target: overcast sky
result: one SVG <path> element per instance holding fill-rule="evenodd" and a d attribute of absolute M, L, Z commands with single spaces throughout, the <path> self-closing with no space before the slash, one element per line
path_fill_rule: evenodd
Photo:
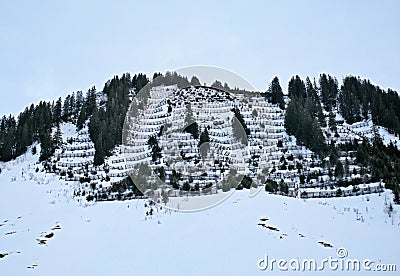
<path fill-rule="evenodd" d="M 287 83 L 292 75 L 317 77 L 322 72 L 330 73 L 341 80 L 343 76 L 350 74 L 368 78 L 385 89 L 390 88 L 400 92 L 400 1 L 321 1 L 144 1 L 21 1 L 0 0 L 0 78 L 1 88 L 0 114 L 17 113 L 30 103 L 37 103 L 40 99 L 52 100 L 76 90 L 85 90 L 94 85 L 100 90 L 108 78 L 124 72 L 152 74 L 157 71 L 163 72 L 184 66 L 199 65 L 209 65 L 221 67 L 231 70 L 250 82 L 257 89 L 264 90 L 275 75 L 279 77 L 282 87 L 287 91 Z"/>

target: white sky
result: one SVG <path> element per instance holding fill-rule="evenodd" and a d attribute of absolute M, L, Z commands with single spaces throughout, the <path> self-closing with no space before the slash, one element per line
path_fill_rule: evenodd
<path fill-rule="evenodd" d="M 280 78 L 282 87 L 286 90 L 288 81 L 292 75 L 316 77 L 322 72 L 330 73 L 341 80 L 344 75 L 352 74 L 371 79 L 374 84 L 400 91 L 400 31 L 400 1 L 345 1 L 187 1 L 14 1 L 0 0 L 0 77 L 1 89 L 0 114 L 16 113 L 22 111 L 25 106 L 43 99 L 54 99 L 76 90 L 85 90 L 94 85 L 101 90 L 106 80 L 116 74 L 144 72 L 151 75 L 156 72 L 194 65 L 209 65 L 225 68 L 239 74 L 258 89 L 264 90 L 275 75 Z"/>

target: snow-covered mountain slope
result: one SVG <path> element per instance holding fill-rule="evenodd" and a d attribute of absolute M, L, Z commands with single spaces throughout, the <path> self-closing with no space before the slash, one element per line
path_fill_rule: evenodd
<path fill-rule="evenodd" d="M 358 122 L 351 124 L 345 123 L 343 118 L 338 112 L 336 115 L 336 120 L 339 122 L 337 131 L 339 136 L 338 139 L 333 139 L 339 142 L 348 142 L 355 139 L 361 139 L 364 137 L 372 140 L 374 137 L 374 124 L 371 119 Z M 388 132 L 384 127 L 380 126 L 376 126 L 377 130 L 377 133 L 380 137 L 385 145 L 391 143 L 399 148 L 400 146 L 400 139 L 395 135 Z"/>
<path fill-rule="evenodd" d="M 391 192 L 343 198 L 305 200 L 261 193 L 250 199 L 248 191 L 238 191 L 218 206 L 201 212 L 185 213 L 167 211 L 156 206 L 144 207 L 149 203 L 144 200 L 133 200 L 96 203 L 90 205 L 73 200 L 74 182 L 61 182 L 55 174 L 36 173 L 37 157 L 29 152 L 11 162 L 1 164 L 0 183 L 0 271 L 2 275 L 226 275 L 286 275 L 287 271 L 281 272 L 275 266 L 273 272 L 260 270 L 256 264 L 267 254 L 270 259 L 306 259 L 313 258 L 319 263 L 323 258 L 338 258 L 336 250 L 344 247 L 348 252 L 348 258 L 361 260 L 369 259 L 379 264 L 395 264 L 399 267 L 397 238 L 400 232 L 400 209 L 395 205 L 391 219 L 385 211 L 385 203 L 392 200 Z M 354 275 L 352 271 L 333 271 L 327 267 L 317 275 Z M 377 272 L 372 275 L 395 275 L 399 272 Z M 146 216 L 151 207 L 154 214 Z M 366 275 L 363 270 L 355 275 Z M 305 275 L 315 273 L 305 271 Z"/>
<path fill-rule="evenodd" d="M 123 145 L 117 145 L 110 156 L 105 159 L 105 165 L 93 166 L 95 151 L 94 144 L 90 139 L 87 125 L 78 132 L 72 123 L 63 124 L 60 129 L 63 134 L 63 144 L 55 153 L 46 167 L 47 171 L 56 172 L 63 180 L 81 182 L 75 194 L 85 197 L 90 197 L 97 201 L 124 198 L 132 198 L 132 191 L 119 189 L 119 193 L 110 190 L 113 184 L 120 183 L 129 173 L 138 174 L 138 165 L 145 163 L 151 168 L 153 179 L 158 179 L 157 171 L 162 169 L 169 196 L 178 193 L 170 190 L 172 171 L 176 171 L 180 177 L 176 184 L 181 188 L 189 182 L 192 192 L 204 194 L 203 188 L 212 185 L 212 193 L 237 187 L 239 181 L 220 181 L 228 179 L 231 169 L 241 175 L 249 176 L 255 185 L 262 185 L 269 179 L 276 182 L 279 192 L 296 197 L 321 197 L 338 195 L 337 178 L 334 174 L 336 164 L 327 165 L 330 161 L 329 157 L 322 160 L 313 152 L 304 146 L 299 146 L 295 137 L 287 134 L 284 125 L 285 112 L 265 98 L 256 93 L 235 94 L 208 87 L 188 87 L 180 90 L 176 85 L 154 87 L 150 90 L 147 107 L 135 115 Z M 370 119 L 350 125 L 345 122 L 338 110 L 334 108 L 337 130 L 333 131 L 327 126 L 323 128 L 326 141 L 337 145 L 356 140 L 361 141 L 364 137 L 370 139 L 378 132 L 385 144 L 400 145 L 399 139 L 380 126 L 374 126 Z M 352 186 L 340 194 L 347 195 L 376 192 L 386 183 L 376 182 L 365 185 L 371 175 L 369 170 L 361 167 L 353 154 L 339 151 L 339 159 L 345 169 L 342 178 L 349 182 L 356 179 L 361 186 Z M 200 154 L 199 139 L 184 130 L 190 119 L 198 124 L 198 135 L 207 128 L 212 152 L 205 159 Z M 237 108 L 250 131 L 247 147 L 243 147 L 233 133 L 233 108 Z M 160 149 L 160 156 L 153 160 L 152 148 L 148 143 L 150 136 L 155 137 Z"/>

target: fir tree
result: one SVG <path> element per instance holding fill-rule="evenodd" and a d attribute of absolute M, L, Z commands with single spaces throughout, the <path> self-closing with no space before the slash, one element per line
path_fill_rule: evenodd
<path fill-rule="evenodd" d="M 62 112 L 63 120 L 66 121 L 67 121 L 69 117 L 71 112 L 70 99 L 70 95 L 66 95 L 68 96 L 64 99 L 64 103 Z"/>
<path fill-rule="evenodd" d="M 59 124 L 61 120 L 62 110 L 62 103 L 61 96 L 57 101 L 54 107 L 53 114 L 53 122 L 56 126 L 57 125 Z"/>
<path fill-rule="evenodd" d="M 96 166 L 100 165 L 104 163 L 105 153 L 103 147 L 102 134 L 100 133 L 97 138 L 95 145 L 95 146 L 94 165 Z"/>
<path fill-rule="evenodd" d="M 194 139 L 198 139 L 199 135 L 198 129 L 198 125 L 195 121 L 193 117 L 191 106 L 191 105 L 189 102 L 186 106 L 185 121 L 185 126 L 184 131 L 188 133 L 192 134 L 192 135 Z"/>
<path fill-rule="evenodd" d="M 147 143 L 150 147 L 152 154 L 151 153 L 152 161 L 154 162 L 163 156 L 161 154 L 161 149 L 158 144 L 158 140 L 157 139 L 154 135 L 149 138 Z"/>
<path fill-rule="evenodd" d="M 198 145 L 199 147 L 204 143 L 209 143 L 210 141 L 210 140 L 207 128 L 203 128 L 205 129 L 201 132 L 200 136 L 200 140 Z"/>
<path fill-rule="evenodd" d="M 187 181 L 183 183 L 185 184 L 182 185 L 182 190 L 187 191 L 189 191 L 191 187 L 189 183 Z"/>
<path fill-rule="evenodd" d="M 16 136 L 15 138 L 16 130 L 16 122 L 13 116 L 10 115 L 6 120 L 5 118 L 5 134 L 3 134 L 3 141 L 1 149 L 1 157 L 2 161 L 9 161 L 15 158 L 14 152 L 15 148 L 15 142 Z"/>
<path fill-rule="evenodd" d="M 344 169 L 342 163 L 338 160 L 336 163 L 335 172 L 335 176 L 338 178 L 342 178 L 344 174 Z"/>
<path fill-rule="evenodd" d="M 295 97 L 302 98 L 306 98 L 307 96 L 305 85 L 298 75 L 297 74 L 294 78 L 293 76 L 289 82 L 288 89 L 290 99 L 291 98 Z"/>
<path fill-rule="evenodd" d="M 43 130 L 40 134 L 39 138 L 40 138 L 41 147 L 41 151 L 39 160 L 41 161 L 46 160 L 53 154 L 54 147 L 53 142 L 51 135 L 51 129 L 46 129 L 48 130 Z"/>
<path fill-rule="evenodd" d="M 53 143 L 54 147 L 61 147 L 63 142 L 61 129 L 59 124 L 58 126 L 57 124 L 57 127 L 53 137 Z"/>
<path fill-rule="evenodd" d="M 279 106 L 282 110 L 283 109 L 285 108 L 284 97 L 282 89 L 280 85 L 278 77 L 274 77 L 268 89 L 268 91 L 271 96 L 271 102 L 274 104 L 279 104 Z"/>
<path fill-rule="evenodd" d="M 192 76 L 192 77 L 190 81 L 190 85 L 193 86 L 200 86 L 201 84 L 199 80 L 196 76 Z"/>
<path fill-rule="evenodd" d="M 295 96 L 297 92 L 293 92 L 291 100 L 287 108 L 285 118 L 285 127 L 289 135 L 294 135 L 299 143 L 303 144 L 321 156 L 325 156 L 328 151 L 327 145 L 325 143 L 325 139 L 319 124 L 316 118 L 312 116 L 312 111 L 308 106 L 310 101 L 306 101 L 306 99 Z"/>
<path fill-rule="evenodd" d="M 210 148 L 209 141 L 210 143 L 210 140 L 207 128 L 206 128 L 201 132 L 199 141 L 198 146 L 200 149 L 200 153 L 203 159 L 206 157 Z"/>
<path fill-rule="evenodd" d="M 78 130 L 81 130 L 83 127 L 87 117 L 86 112 L 86 107 L 84 106 L 82 106 L 81 110 L 80 110 L 76 125 Z"/>
<path fill-rule="evenodd" d="M 219 89 L 223 89 L 224 88 L 222 84 L 219 80 L 215 80 L 211 85 L 211 87 Z"/>
<path fill-rule="evenodd" d="M 397 187 L 393 190 L 394 198 L 394 203 L 396 204 L 400 204 L 399 188 Z"/>

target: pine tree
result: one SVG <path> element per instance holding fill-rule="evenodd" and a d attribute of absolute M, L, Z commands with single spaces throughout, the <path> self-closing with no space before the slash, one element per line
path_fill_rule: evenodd
<path fill-rule="evenodd" d="M 51 135 L 51 129 L 46 129 L 48 130 L 43 130 L 40 134 L 41 151 L 39 160 L 42 161 L 48 159 L 53 153 L 54 148 L 53 141 Z"/>
<path fill-rule="evenodd" d="M 15 156 L 14 152 L 15 148 L 15 146 L 16 122 L 13 116 L 10 115 L 5 121 L 5 129 L 6 131 L 3 138 L 3 142 L 1 150 L 1 160 L 4 161 L 8 161 L 12 160 Z"/>
<path fill-rule="evenodd" d="M 192 135 L 194 139 L 198 139 L 199 137 L 198 129 L 199 129 L 197 122 L 194 122 L 184 128 L 184 131 L 191 134 Z"/>
<path fill-rule="evenodd" d="M 211 87 L 219 89 L 223 89 L 224 88 L 221 82 L 222 81 L 216 80 L 211 84 Z"/>
<path fill-rule="evenodd" d="M 76 95 L 75 106 L 75 112 L 74 114 L 75 118 L 78 118 L 79 115 L 84 102 L 84 99 L 82 91 L 77 91 Z"/>
<path fill-rule="evenodd" d="M 105 153 L 103 148 L 102 135 L 101 133 L 100 133 L 97 138 L 95 145 L 95 146 L 94 165 L 96 166 L 100 165 L 104 163 Z"/>
<path fill-rule="evenodd" d="M 86 117 L 85 119 L 89 118 L 89 116 L 91 116 L 93 111 L 96 107 L 96 89 L 97 88 L 93 87 L 92 88 L 88 90 L 86 99 L 85 103 L 86 111 Z"/>
<path fill-rule="evenodd" d="M 157 139 L 154 135 L 149 138 L 147 143 L 150 147 L 152 154 L 151 153 L 152 159 L 153 163 L 154 162 L 160 158 L 161 158 L 161 149 L 158 144 L 158 140 Z"/>
<path fill-rule="evenodd" d="M 189 183 L 186 181 L 182 186 L 182 190 L 185 191 L 189 191 L 191 187 Z"/>
<path fill-rule="evenodd" d="M 209 142 L 210 142 L 209 134 L 207 128 L 206 128 L 201 132 L 200 136 L 200 140 L 198 144 L 198 146 L 200 149 L 200 153 L 203 159 L 206 157 L 210 148 Z"/>
<path fill-rule="evenodd" d="M 234 114 L 237 120 L 240 124 L 244 131 L 246 136 L 250 135 L 250 130 L 247 126 L 242 115 L 240 111 L 237 107 L 236 107 L 231 110 Z M 236 128 L 236 131 L 234 128 L 234 134 L 237 135 L 238 133 L 235 134 L 239 128 Z M 235 122 L 236 120 L 232 121 Z"/>
<path fill-rule="evenodd" d="M 328 119 L 329 127 L 331 131 L 336 131 L 337 129 L 336 117 L 334 113 L 331 111 L 330 111 Z"/>
<path fill-rule="evenodd" d="M 321 156 L 325 156 L 328 150 L 322 131 L 318 122 L 316 118 L 312 116 L 312 111 L 306 104 L 312 101 L 307 101 L 303 98 L 295 96 L 293 96 L 287 108 L 285 118 L 285 127 L 289 135 L 294 135 L 299 143 L 306 146 Z"/>
<path fill-rule="evenodd" d="M 279 104 L 279 106 L 282 110 L 283 109 L 285 108 L 284 97 L 282 89 L 280 85 L 278 77 L 274 77 L 269 87 L 268 91 L 271 95 L 271 102 L 274 104 Z"/>
<path fill-rule="evenodd" d="M 161 167 L 157 169 L 158 175 L 161 181 L 165 182 L 166 174 L 164 166 L 161 166 Z"/>
<path fill-rule="evenodd" d="M 376 125 L 374 125 L 372 126 L 373 138 L 373 142 L 377 142 L 381 141 L 381 139 L 378 128 Z"/>
<path fill-rule="evenodd" d="M 26 108 L 24 112 L 20 113 L 17 124 L 15 136 L 15 156 L 18 156 L 26 152 L 27 147 L 32 144 L 33 140 L 33 135 L 31 127 L 31 116 L 30 116 L 28 108 Z"/>
<path fill-rule="evenodd" d="M 319 98 L 317 94 L 316 87 L 315 89 L 309 77 L 306 77 L 306 84 L 305 82 L 307 98 L 311 99 L 311 101 L 315 103 L 319 103 Z"/>
<path fill-rule="evenodd" d="M 319 105 L 318 110 L 318 115 L 317 113 L 318 121 L 321 127 L 325 127 L 327 126 L 324 113 L 323 113 L 321 105 Z"/>
<path fill-rule="evenodd" d="M 73 115 L 74 117 L 77 112 L 76 109 L 76 104 L 75 95 L 74 91 L 70 96 L 69 101 L 69 105 L 70 109 L 69 110 L 69 114 L 68 119 L 70 120 Z"/>
<path fill-rule="evenodd" d="M 338 178 L 342 178 L 344 174 L 344 169 L 342 163 L 338 160 L 336 163 L 335 172 L 335 176 Z"/>
<path fill-rule="evenodd" d="M 106 129 L 101 128 L 102 124 L 99 115 L 100 114 L 98 109 L 96 108 L 95 108 L 91 117 L 90 118 L 88 125 L 89 129 L 89 135 L 92 141 L 98 141 L 98 136 L 99 138 L 100 133 L 106 134 Z M 109 126 L 110 128 L 109 127 L 110 132 L 111 132 L 115 131 L 111 128 L 113 126 Z M 104 133 L 103 131 L 104 129 Z"/>
<path fill-rule="evenodd" d="M 251 178 L 248 176 L 244 176 L 239 185 L 244 188 L 246 189 L 250 189 L 253 184 L 253 182 L 252 178 Z"/>
<path fill-rule="evenodd" d="M 228 83 L 225 82 L 223 86 L 223 89 L 226 91 L 230 91 L 231 89 L 228 84 Z"/>
<path fill-rule="evenodd" d="M 198 126 L 197 122 L 194 120 L 190 102 L 186 105 L 185 122 L 185 126 L 184 131 L 188 133 L 192 134 L 192 135 L 194 139 L 198 139 L 199 135 Z"/>
<path fill-rule="evenodd" d="M 344 79 L 340 94 L 339 95 L 340 110 L 347 123 L 352 124 L 361 120 L 360 111 L 360 102 L 357 97 L 361 92 L 362 88 L 360 82 L 357 78 L 353 77 L 348 77 Z"/>
<path fill-rule="evenodd" d="M 159 77 L 163 76 L 162 75 L 162 73 L 160 72 L 156 72 L 153 74 L 152 81 L 153 81 Z"/>
<path fill-rule="evenodd" d="M 76 125 L 78 130 L 81 130 L 83 127 L 87 117 L 86 114 L 86 108 L 87 107 L 83 106 L 82 107 L 79 114 Z"/>
<path fill-rule="evenodd" d="M 58 126 L 57 124 L 57 127 L 53 137 L 53 143 L 54 147 L 61 147 L 63 142 L 61 129 L 59 124 Z"/>
<path fill-rule="evenodd" d="M 132 78 L 132 83 L 134 89 L 137 94 L 143 87 L 149 83 L 149 80 L 145 74 L 139 73 L 140 74 L 136 75 Z"/>
<path fill-rule="evenodd" d="M 199 144 L 198 146 L 200 147 L 203 143 L 210 142 L 209 134 L 207 128 L 203 128 L 205 129 L 201 132 Z"/>
<path fill-rule="evenodd" d="M 54 107 L 53 114 L 53 122 L 56 126 L 57 125 L 59 124 L 61 120 L 62 107 L 62 103 L 61 96 L 57 101 Z"/>
<path fill-rule="evenodd" d="M 332 107 L 336 106 L 336 98 L 338 94 L 338 87 L 337 80 L 329 75 L 323 74 L 321 74 L 319 80 L 320 91 L 321 97 L 321 101 L 324 106 L 324 109 L 329 112 L 332 111 Z"/>
<path fill-rule="evenodd" d="M 64 99 L 63 111 L 62 112 L 63 119 L 64 121 L 68 121 L 69 118 L 71 114 L 70 97 L 70 95 L 66 95 L 68 96 Z"/>
<path fill-rule="evenodd" d="M 200 86 L 201 84 L 199 80 L 196 76 L 192 76 L 190 83 L 191 86 Z"/>
<path fill-rule="evenodd" d="M 298 75 L 297 74 L 294 78 L 293 76 L 289 82 L 288 88 L 289 96 L 292 100 L 293 97 L 306 98 L 307 96 L 305 85 Z"/>
<path fill-rule="evenodd" d="M 393 190 L 394 196 L 394 203 L 396 204 L 400 204 L 399 188 L 397 187 Z"/>

